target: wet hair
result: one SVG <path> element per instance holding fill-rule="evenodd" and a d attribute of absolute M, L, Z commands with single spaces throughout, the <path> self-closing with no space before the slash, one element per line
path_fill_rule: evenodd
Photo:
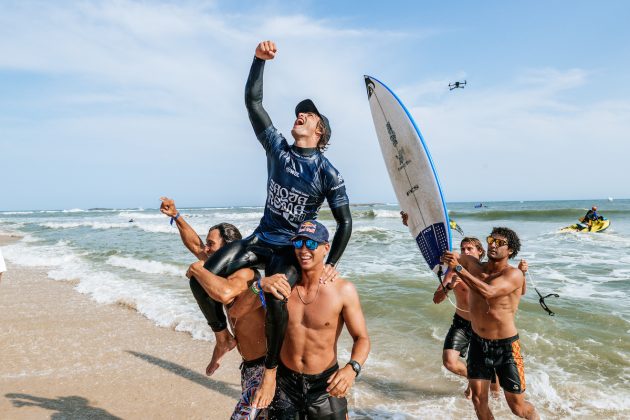
<path fill-rule="evenodd" d="M 506 227 L 494 227 L 491 233 L 491 235 L 497 234 L 503 236 L 507 239 L 508 244 L 508 248 L 512 250 L 512 254 L 508 257 L 511 259 L 516 257 L 521 247 L 521 243 L 519 238 L 517 234 L 512 230 Z"/>
<path fill-rule="evenodd" d="M 326 127 L 321 117 L 320 118 L 317 124 L 316 130 L 318 130 L 322 133 L 318 142 L 317 145 L 318 150 L 323 153 L 328 148 L 329 144 L 329 138 L 330 137 L 326 138 Z"/>
<path fill-rule="evenodd" d="M 209 228 L 208 233 L 215 229 L 219 231 L 221 237 L 225 242 L 226 244 L 238 240 L 242 239 L 242 236 L 238 228 L 233 225 L 229 223 L 220 223 Z"/>
<path fill-rule="evenodd" d="M 460 244 L 460 248 L 463 247 L 464 243 L 469 243 L 475 246 L 479 252 L 480 254 L 479 260 L 481 261 L 485 256 L 486 253 L 481 242 L 478 238 L 474 237 L 465 237 L 461 240 Z"/>

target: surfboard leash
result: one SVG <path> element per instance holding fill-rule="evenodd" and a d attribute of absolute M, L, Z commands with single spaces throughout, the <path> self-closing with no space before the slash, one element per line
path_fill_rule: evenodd
<path fill-rule="evenodd" d="M 448 289 L 446 289 L 443 283 L 442 277 L 444 273 L 443 272 L 442 266 L 440 264 L 438 271 L 437 276 L 438 274 L 438 279 L 439 283 L 442 288 L 447 299 L 452 306 L 456 309 L 460 311 L 469 313 L 470 311 L 458 307 L 451 299 L 448 294 Z"/>
<path fill-rule="evenodd" d="M 555 312 L 554 312 L 549 308 L 545 302 L 545 299 L 554 296 L 552 297 L 560 298 L 559 294 L 553 293 L 548 294 L 544 296 L 540 293 L 534 280 L 529 270 L 526 272 L 529 276 L 529 278 L 533 285 L 535 290 L 539 297 L 539 303 L 543 310 L 547 312 L 549 316 L 555 316 Z"/>

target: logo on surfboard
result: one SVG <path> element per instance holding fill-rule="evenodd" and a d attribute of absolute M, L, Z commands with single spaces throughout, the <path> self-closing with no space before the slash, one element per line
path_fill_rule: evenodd
<path fill-rule="evenodd" d="M 372 95 L 374 91 L 375 87 L 374 83 L 367 77 L 365 77 L 366 88 L 367 90 L 368 95 L 368 99 L 371 98 Z"/>
<path fill-rule="evenodd" d="M 390 140 L 392 144 L 396 149 L 398 145 L 397 137 L 396 139 L 396 134 L 391 125 L 389 121 L 386 124 L 386 126 Z"/>

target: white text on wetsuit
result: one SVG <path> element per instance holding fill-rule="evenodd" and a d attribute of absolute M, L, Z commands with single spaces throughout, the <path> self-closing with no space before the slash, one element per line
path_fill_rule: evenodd
<path fill-rule="evenodd" d="M 277 210 L 282 212 L 283 217 L 291 223 L 301 223 L 305 217 L 304 210 L 309 196 L 297 190 L 293 187 L 289 190 L 277 183 L 271 178 L 269 182 L 268 199 L 268 205 Z"/>

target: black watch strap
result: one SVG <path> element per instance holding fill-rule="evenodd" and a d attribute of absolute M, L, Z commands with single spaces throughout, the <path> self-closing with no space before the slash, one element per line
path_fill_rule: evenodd
<path fill-rule="evenodd" d="M 350 360 L 347 364 L 351 366 L 356 375 L 357 378 L 360 373 L 361 371 L 361 366 L 358 362 L 354 360 Z"/>

